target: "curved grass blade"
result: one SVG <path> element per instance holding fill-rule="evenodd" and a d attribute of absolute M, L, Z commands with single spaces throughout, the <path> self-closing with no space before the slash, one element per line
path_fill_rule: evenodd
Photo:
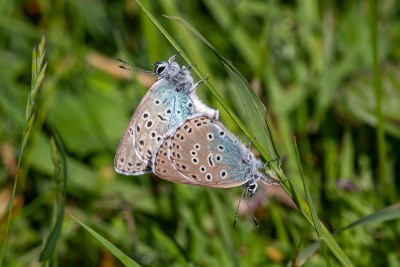
<path fill-rule="evenodd" d="M 391 220 L 400 219 L 400 204 L 394 205 L 366 216 L 360 219 L 355 221 L 333 233 L 333 236 L 335 236 L 346 230 L 351 229 L 357 227 L 380 223 Z M 299 258 L 301 263 L 303 263 L 317 251 L 320 247 L 318 240 L 312 244 L 300 252 Z"/>
<path fill-rule="evenodd" d="M 115 246 L 92 229 L 88 226 L 73 216 L 71 214 L 70 217 L 74 219 L 76 221 L 83 227 L 96 239 L 111 253 L 118 259 L 126 266 L 140 267 L 140 265 L 138 264 L 130 258 Z"/>
<path fill-rule="evenodd" d="M 243 110 L 245 110 L 244 114 L 245 118 L 244 119 L 249 127 L 250 132 L 247 131 L 241 121 L 235 116 L 232 118 L 237 122 L 239 126 L 246 134 L 250 138 L 256 137 L 254 144 L 266 160 L 276 158 L 278 155 L 275 149 L 271 136 L 272 135 L 268 128 L 266 120 L 267 116 L 267 111 L 263 104 L 254 92 L 249 83 L 241 73 L 226 59 L 207 41 L 205 37 L 200 34 L 197 30 L 182 18 L 171 16 L 165 16 L 168 18 L 180 23 L 188 29 L 214 52 L 216 56 L 223 65 L 228 74 L 235 85 L 237 94 L 238 94 L 241 101 Z M 221 105 L 226 108 L 226 104 L 221 102 Z M 231 115 L 227 108 L 228 113 Z"/>
<path fill-rule="evenodd" d="M 301 198 L 300 194 L 296 193 L 300 190 L 298 188 L 294 188 L 294 184 L 289 181 L 283 173 L 278 173 L 278 178 L 285 181 L 281 183 L 283 189 L 287 192 L 290 197 L 295 203 L 299 209 L 301 213 L 310 224 L 314 226 L 314 221 L 313 221 L 310 208 L 306 202 L 306 201 Z M 325 226 L 319 221 L 323 238 L 332 253 L 333 253 L 343 266 L 353 266 L 353 264 Z M 319 246 L 319 241 L 317 241 L 317 242 Z"/>
<path fill-rule="evenodd" d="M 54 174 L 54 179 L 56 180 L 57 196 L 56 209 L 57 207 L 57 217 L 56 222 L 51 232 L 46 241 L 43 249 L 40 254 L 39 261 L 43 261 L 50 260 L 53 256 L 56 248 L 57 242 L 60 236 L 64 217 L 65 206 L 66 192 L 67 175 L 66 166 L 66 160 L 64 148 L 61 140 L 58 134 L 54 133 L 54 135 L 51 140 L 51 146 L 52 160 L 55 167 Z"/>
<path fill-rule="evenodd" d="M 217 56 L 224 65 L 234 81 L 239 93 L 240 98 L 245 99 L 243 105 L 246 106 L 246 111 L 247 115 L 246 122 L 248 120 L 251 131 L 249 131 L 242 121 L 233 111 L 225 100 L 211 84 L 207 81 L 203 82 L 205 84 L 228 113 L 246 135 L 250 139 L 256 137 L 254 144 L 264 159 L 268 160 L 276 157 L 277 154 L 274 150 L 265 120 L 266 114 L 265 108 L 253 92 L 249 84 L 239 72 L 213 48 L 211 44 L 186 22 L 180 18 L 165 16 L 168 18 L 173 19 L 186 24 L 184 25 L 197 32 L 202 41 L 206 43 L 209 47 L 213 49 Z M 166 38 L 189 64 L 191 61 L 181 48 L 165 29 L 157 20 L 146 8 L 140 0 L 134 0 L 137 4 Z M 195 65 L 191 67 L 199 77 L 204 77 L 204 76 Z M 238 84 L 244 82 L 246 89 L 244 90 L 243 87 L 238 87 Z M 243 94 L 239 91 L 244 91 Z M 247 107 L 247 106 L 250 102 L 251 104 Z"/>
<path fill-rule="evenodd" d="M 301 165 L 296 139 L 294 139 L 296 155 L 297 162 L 301 178 L 303 185 L 307 203 L 309 207 L 313 222 L 318 238 L 321 247 L 324 255 L 327 266 L 331 266 L 328 256 L 326 245 L 322 231 L 321 225 L 315 208 L 312 199 L 307 183 L 304 177 L 303 171 Z"/>
<path fill-rule="evenodd" d="M 357 226 L 361 226 L 368 225 L 374 223 L 378 223 L 390 220 L 399 219 L 400 219 L 400 204 L 395 204 L 397 205 L 394 205 L 374 213 L 366 216 L 342 228 L 335 233 L 335 235 L 340 233 L 345 230 L 356 227 Z"/>

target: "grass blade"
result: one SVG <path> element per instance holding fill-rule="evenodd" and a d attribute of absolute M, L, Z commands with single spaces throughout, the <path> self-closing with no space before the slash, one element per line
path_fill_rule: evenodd
<path fill-rule="evenodd" d="M 28 95 L 28 99 L 26 108 L 25 127 L 22 138 L 21 145 L 21 151 L 18 160 L 16 172 L 10 201 L 8 207 L 8 211 L 7 220 L 4 233 L 4 238 L 0 255 L 0 266 L 2 266 L 3 261 L 5 252 L 7 248 L 7 240 L 9 228 L 11 221 L 12 210 L 14 203 L 15 196 L 18 183 L 18 179 L 21 166 L 22 160 L 25 150 L 27 144 L 30 136 L 31 131 L 33 127 L 35 119 L 35 114 L 33 111 L 35 107 L 34 105 L 37 94 L 46 71 L 46 63 L 43 65 L 45 53 L 45 37 L 44 34 L 38 47 L 33 49 L 32 58 L 32 82 L 30 94 Z"/>
<path fill-rule="evenodd" d="M 342 249 L 325 226 L 319 221 L 323 238 L 331 251 L 341 263 L 344 266 L 354 266 L 350 260 Z M 314 221 L 313 221 L 310 209 L 306 202 L 305 202 L 297 192 L 299 190 L 294 188 L 292 182 L 291 184 L 289 180 L 281 184 L 283 188 L 294 201 L 298 207 L 301 213 L 310 224 L 314 226 Z M 285 177 L 283 173 L 279 178 Z M 316 242 L 319 244 L 319 241 Z"/>
<path fill-rule="evenodd" d="M 387 221 L 398 219 L 400 218 L 400 203 L 376 212 L 372 214 L 366 216 L 353 222 L 334 233 L 333 236 L 335 236 L 346 230 L 351 229 L 357 227 L 381 223 Z M 320 247 L 320 245 L 318 241 L 310 245 L 301 252 L 299 258 L 301 263 L 305 262 L 307 258 L 311 257 Z"/>
<path fill-rule="evenodd" d="M 376 133 L 377 137 L 378 157 L 379 169 L 380 187 L 386 189 L 388 194 L 389 199 L 393 202 L 396 201 L 395 193 L 393 190 L 394 187 L 389 184 L 388 178 L 388 174 L 386 170 L 387 166 L 387 151 L 385 142 L 385 136 L 384 117 L 382 111 L 382 107 L 383 93 L 381 77 L 379 69 L 378 54 L 378 19 L 377 0 L 370 0 L 370 17 L 371 45 L 372 54 L 373 70 L 373 85 L 375 92 L 376 102 L 375 113 L 377 121 Z"/>
<path fill-rule="evenodd" d="M 213 51 L 219 60 L 223 65 L 228 74 L 234 83 L 236 88 L 236 93 L 238 94 L 242 104 L 243 110 L 247 110 L 244 114 L 245 118 L 244 119 L 247 123 L 251 131 L 248 131 L 240 119 L 233 112 L 225 101 L 221 102 L 219 98 L 218 100 L 232 117 L 238 125 L 250 139 L 256 137 L 254 144 L 264 158 L 264 159 L 269 160 L 277 157 L 278 155 L 275 149 L 266 120 L 267 116 L 267 112 L 264 106 L 260 100 L 255 94 L 250 85 L 243 75 L 226 59 L 192 26 L 187 22 L 181 18 L 177 17 L 167 16 L 167 18 L 174 20 L 182 24 L 194 34 Z"/>
<path fill-rule="evenodd" d="M 297 144 L 296 139 L 294 139 L 296 155 L 297 162 L 302 182 L 303 182 L 304 191 L 306 196 L 306 200 L 308 204 L 312 218 L 314 226 L 314 230 L 315 229 L 318 236 L 318 240 L 322 249 L 325 259 L 327 266 L 331 266 L 328 256 L 327 250 L 325 242 L 322 231 L 321 225 L 315 208 L 312 199 L 306 180 L 304 177 L 303 171 L 301 165 L 300 156 L 299 156 Z"/>
<path fill-rule="evenodd" d="M 244 78 L 237 69 L 236 69 L 216 51 L 208 41 L 189 24 L 182 19 L 175 17 L 166 16 L 168 18 L 179 21 L 191 30 L 197 32 L 199 38 L 211 48 L 213 49 L 219 59 L 224 65 L 234 81 L 237 88 L 241 88 L 237 90 L 241 98 L 245 99 L 243 105 L 247 106 L 249 104 L 253 107 L 252 112 L 247 117 L 252 119 L 246 119 L 251 127 L 252 127 L 250 132 L 244 124 L 233 111 L 225 100 L 211 84 L 207 81 L 203 82 L 210 90 L 227 112 L 233 119 L 246 135 L 250 139 L 256 137 L 254 144 L 265 160 L 271 159 L 276 157 L 277 153 L 275 153 L 265 120 L 266 116 L 266 109 L 255 95 L 247 81 Z M 189 58 L 166 30 L 146 8 L 140 0 L 134 0 L 136 3 L 166 38 L 189 64 L 191 61 Z M 200 78 L 205 76 L 200 72 L 196 66 L 192 66 L 192 68 Z M 242 83 L 245 83 L 246 90 L 238 86 L 243 86 Z M 266 152 L 266 148 L 268 149 L 268 153 Z M 243 95 L 241 92 L 243 90 Z"/>
<path fill-rule="evenodd" d="M 92 229 L 88 226 L 73 216 L 69 215 L 83 227 L 110 252 L 126 266 L 140 267 L 140 265 L 138 264 L 130 258 L 115 246 Z"/>
<path fill-rule="evenodd" d="M 368 225 L 376 223 L 379 223 L 387 221 L 396 219 L 400 219 L 400 204 L 396 204 L 387 208 L 366 216 L 342 228 L 335 233 L 335 235 L 341 233 L 342 231 L 350 229 L 355 227 Z"/>
<path fill-rule="evenodd" d="M 39 261 L 45 261 L 50 260 L 53 256 L 56 248 L 57 242 L 60 237 L 61 233 L 64 216 L 65 207 L 66 191 L 67 175 L 66 160 L 64 148 L 61 140 L 59 136 L 55 133 L 51 140 L 51 150 L 53 163 L 55 167 L 54 174 L 53 176 L 56 181 L 57 194 L 57 200 L 56 204 L 57 212 L 56 222 L 51 230 L 50 234 L 46 240 L 45 245 L 43 249 L 40 254 Z"/>

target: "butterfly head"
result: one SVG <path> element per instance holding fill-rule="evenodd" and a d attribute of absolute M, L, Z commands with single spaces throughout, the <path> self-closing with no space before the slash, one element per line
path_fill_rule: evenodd
<path fill-rule="evenodd" d="M 173 60 L 169 59 L 168 62 L 162 61 L 157 62 L 153 65 L 155 65 L 154 74 L 158 76 L 158 79 L 164 79 L 169 81 L 175 86 L 175 90 L 186 94 L 190 93 L 193 86 L 193 79 L 190 72 L 189 68 L 184 66 L 182 67 L 177 63 Z"/>
<path fill-rule="evenodd" d="M 245 189 L 245 191 L 247 191 L 249 193 L 250 197 L 256 192 L 258 186 L 256 180 L 254 179 L 249 181 L 243 185 Z"/>
<path fill-rule="evenodd" d="M 155 66 L 154 73 L 160 78 L 164 78 L 168 79 L 169 78 L 174 77 L 178 74 L 180 70 L 180 66 L 175 62 L 169 62 L 159 61 L 154 64 Z"/>

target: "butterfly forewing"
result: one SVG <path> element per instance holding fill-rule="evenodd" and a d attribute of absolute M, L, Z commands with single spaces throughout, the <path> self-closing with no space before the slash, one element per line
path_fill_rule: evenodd
<path fill-rule="evenodd" d="M 174 90 L 173 85 L 166 81 L 162 80 L 160 85 L 156 83 L 157 87 L 154 93 L 147 99 L 146 108 L 142 108 L 136 119 L 137 120 L 135 136 L 135 148 L 138 155 L 143 161 L 150 161 L 155 149 L 162 141 L 167 131 L 175 127 L 185 121 L 188 116 L 194 113 L 193 105 L 190 99 L 184 94 L 178 92 L 170 93 Z"/>
<path fill-rule="evenodd" d="M 163 140 L 165 134 L 171 129 L 184 122 L 186 118 L 194 113 L 194 109 L 192 101 L 186 94 L 175 91 L 174 85 L 165 80 L 160 80 L 151 87 L 142 100 L 130 121 L 118 148 L 115 160 L 115 167 L 118 172 L 129 175 L 136 175 L 151 172 L 151 168 L 150 161 L 155 149 Z"/>
<path fill-rule="evenodd" d="M 138 175 L 151 172 L 151 166 L 148 160 L 144 160 L 138 156 L 135 139 L 137 127 L 138 119 L 142 114 L 143 110 L 147 108 L 147 104 L 146 104 L 148 100 L 154 92 L 156 87 L 153 85 L 144 96 L 135 112 L 131 118 L 120 142 L 115 156 L 114 162 L 115 170 L 119 173 L 127 175 Z"/>

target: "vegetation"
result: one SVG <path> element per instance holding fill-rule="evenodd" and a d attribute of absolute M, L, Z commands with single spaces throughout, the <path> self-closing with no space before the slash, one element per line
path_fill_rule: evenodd
<path fill-rule="evenodd" d="M 264 266 L 351 266 L 400 266 L 399 180 L 400 170 L 400 82 L 399 78 L 400 4 L 395 1 L 384 1 L 377 6 L 376 1 L 234 1 L 230 0 L 176 1 L 82 1 L 78 0 L 34 1 L 0 1 L 0 160 L 0 266 Z M 155 61 L 165 60 L 179 53 L 178 62 L 187 65 L 194 62 L 195 81 L 209 74 L 209 81 L 198 88 L 199 97 L 211 107 L 219 109 L 222 122 L 245 143 L 257 136 L 253 149 L 265 163 L 279 155 L 282 163 L 272 162 L 268 171 L 283 180 L 280 186 L 261 186 L 249 202 L 260 225 L 257 229 L 246 206 L 242 201 L 236 228 L 231 227 L 242 189 L 210 189 L 170 183 L 151 175 L 129 177 L 116 174 L 113 167 L 114 154 L 127 123 L 142 97 L 154 81 L 154 77 L 119 69 L 117 58 L 122 58 L 141 68 L 150 69 Z"/>

